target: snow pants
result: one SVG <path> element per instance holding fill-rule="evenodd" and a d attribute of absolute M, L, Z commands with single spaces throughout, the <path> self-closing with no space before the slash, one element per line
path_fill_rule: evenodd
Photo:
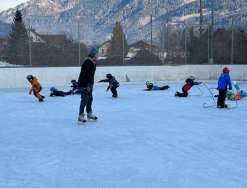
<path fill-rule="evenodd" d="M 219 89 L 219 94 L 217 102 L 217 107 L 220 108 L 225 108 L 225 101 L 227 94 L 227 89 L 221 90 L 223 89 Z"/>

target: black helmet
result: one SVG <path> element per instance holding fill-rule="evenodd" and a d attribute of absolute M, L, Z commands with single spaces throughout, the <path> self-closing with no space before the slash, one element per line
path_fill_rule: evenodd
<path fill-rule="evenodd" d="M 33 76 L 31 75 L 29 75 L 26 77 L 28 81 L 29 81 L 33 80 Z"/>
<path fill-rule="evenodd" d="M 106 78 L 111 79 L 113 77 L 112 74 L 108 73 L 107 75 L 106 73 Z"/>

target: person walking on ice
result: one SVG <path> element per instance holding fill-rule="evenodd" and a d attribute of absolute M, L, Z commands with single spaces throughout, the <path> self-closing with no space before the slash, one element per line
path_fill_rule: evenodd
<path fill-rule="evenodd" d="M 117 88 L 121 85 L 119 83 L 112 74 L 106 74 L 106 79 L 101 80 L 98 82 L 109 82 L 109 84 L 106 90 L 108 93 L 109 89 L 110 89 L 112 93 L 112 97 L 115 98 L 119 97 L 118 96 Z"/>
<path fill-rule="evenodd" d="M 223 70 L 223 72 L 220 76 L 218 80 L 218 88 L 217 88 L 219 92 L 218 96 L 217 105 L 218 108 L 225 108 L 229 107 L 225 104 L 225 100 L 227 95 L 228 86 L 230 91 L 231 90 L 232 90 L 231 78 L 230 77 L 229 72 L 230 74 L 230 69 L 228 67 L 224 67 Z"/>
<path fill-rule="evenodd" d="M 193 86 L 202 84 L 202 82 L 199 82 L 195 81 L 196 79 L 195 77 L 191 76 L 185 80 L 185 84 L 186 83 L 182 88 L 182 93 L 181 93 L 177 91 L 175 94 L 176 97 L 188 97 L 188 92 Z"/>
<path fill-rule="evenodd" d="M 37 98 L 39 102 L 43 102 L 45 97 L 42 95 L 40 93 L 42 89 L 42 87 L 40 83 L 39 83 L 37 78 L 36 77 L 32 75 L 29 75 L 26 77 L 30 84 L 31 84 L 31 88 L 29 92 L 29 96 L 30 95 L 33 93 L 36 98 Z"/>
<path fill-rule="evenodd" d="M 93 114 L 92 105 L 93 101 L 93 97 L 92 92 L 93 94 L 94 78 L 96 69 L 96 65 L 98 50 L 97 48 L 92 48 L 90 51 L 90 52 L 87 59 L 85 60 L 81 66 L 81 71 L 78 80 L 78 85 L 81 91 L 81 99 L 79 113 L 78 122 L 81 123 L 86 123 L 88 119 L 89 120 L 97 120 L 98 118 Z M 86 108 L 87 116 L 87 120 L 84 113 L 85 107 Z"/>
<path fill-rule="evenodd" d="M 160 86 L 155 85 L 151 82 L 147 81 L 146 84 L 146 89 L 143 90 L 146 91 L 150 91 L 154 90 L 152 91 L 163 90 L 167 90 L 171 87 L 167 85 L 165 85 L 160 87 Z"/>

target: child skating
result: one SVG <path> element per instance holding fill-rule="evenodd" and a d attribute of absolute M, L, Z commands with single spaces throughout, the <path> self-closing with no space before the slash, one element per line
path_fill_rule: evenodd
<path fill-rule="evenodd" d="M 218 108 L 225 108 L 229 107 L 225 104 L 225 100 L 227 95 L 228 86 L 230 91 L 231 90 L 232 90 L 231 78 L 230 77 L 229 72 L 230 74 L 230 69 L 227 67 L 226 66 L 223 70 L 223 72 L 220 76 L 218 80 L 218 88 L 217 88 L 219 92 L 218 96 L 217 105 Z"/>
<path fill-rule="evenodd" d="M 39 102 L 43 102 L 45 97 L 42 95 L 40 93 L 42 89 L 42 87 L 40 83 L 39 83 L 37 78 L 36 77 L 32 75 L 28 75 L 27 78 L 27 79 L 30 83 L 31 84 L 31 88 L 29 92 L 29 96 L 30 95 L 33 93 L 36 98 L 37 98 Z"/>
<path fill-rule="evenodd" d="M 160 86 L 155 85 L 151 82 L 147 81 L 146 84 L 146 89 L 143 90 L 146 91 L 151 91 L 154 90 L 152 91 L 163 90 L 168 90 L 170 87 L 168 85 Z"/>
<path fill-rule="evenodd" d="M 50 97 L 54 97 L 55 96 L 60 97 L 69 96 L 67 95 L 72 95 L 73 94 L 72 90 L 68 92 L 61 91 L 55 88 L 55 87 L 51 87 L 53 88 L 50 88 L 50 93 L 51 91 L 50 96 Z"/>
<path fill-rule="evenodd" d="M 112 93 L 112 97 L 115 98 L 119 97 L 118 96 L 117 88 L 121 85 L 119 83 L 112 74 L 107 74 L 106 77 L 107 78 L 99 81 L 100 82 L 108 82 L 109 84 L 106 91 L 110 91 L 108 90 L 110 89 Z"/>
<path fill-rule="evenodd" d="M 188 78 L 185 80 L 185 84 L 186 83 L 182 88 L 182 93 L 181 93 L 177 91 L 175 94 L 176 97 L 188 97 L 188 93 L 191 88 L 196 85 L 200 85 L 202 82 L 198 82 L 194 80 L 197 80 L 192 76 Z"/>
<path fill-rule="evenodd" d="M 228 91 L 227 94 L 227 99 L 232 101 L 241 100 L 246 97 L 247 97 L 247 92 L 241 89 L 238 83 L 237 82 L 233 82 L 234 87 L 236 91 L 236 93 L 235 93 L 232 91 Z"/>
<path fill-rule="evenodd" d="M 72 94 L 81 94 L 81 90 L 80 90 L 78 82 L 75 80 L 71 80 L 71 87 L 72 89 L 70 90 L 74 93 Z"/>

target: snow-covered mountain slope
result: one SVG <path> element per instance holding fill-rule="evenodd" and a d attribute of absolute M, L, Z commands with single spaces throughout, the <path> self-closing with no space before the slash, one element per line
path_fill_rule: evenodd
<path fill-rule="evenodd" d="M 169 22 L 184 22 L 185 19 L 188 23 L 199 23 L 199 0 L 31 0 L 14 8 L 0 13 L 0 20 L 10 23 L 12 21 L 16 8 L 21 10 L 26 21 L 31 23 L 33 28 L 42 33 L 66 33 L 74 38 L 78 38 L 78 22 L 80 26 L 80 39 L 88 42 L 97 41 L 103 41 L 109 39 L 111 35 L 112 29 L 116 21 L 121 21 L 124 27 L 124 31 L 128 34 L 128 39 L 131 40 L 139 38 L 146 38 L 149 32 L 150 14 L 153 13 L 153 18 L 154 30 L 158 30 L 162 23 Z M 235 24 L 242 25 L 246 25 L 247 5 L 247 0 L 215 0 L 213 5 L 215 12 L 215 18 L 216 24 L 225 25 L 229 24 L 229 17 L 234 15 L 235 19 Z M 204 0 L 204 22 L 205 24 L 210 22 L 211 0 Z"/>
<path fill-rule="evenodd" d="M 6 37 L 8 34 L 10 30 L 10 25 L 1 21 L 0 22 L 0 37 Z"/>

